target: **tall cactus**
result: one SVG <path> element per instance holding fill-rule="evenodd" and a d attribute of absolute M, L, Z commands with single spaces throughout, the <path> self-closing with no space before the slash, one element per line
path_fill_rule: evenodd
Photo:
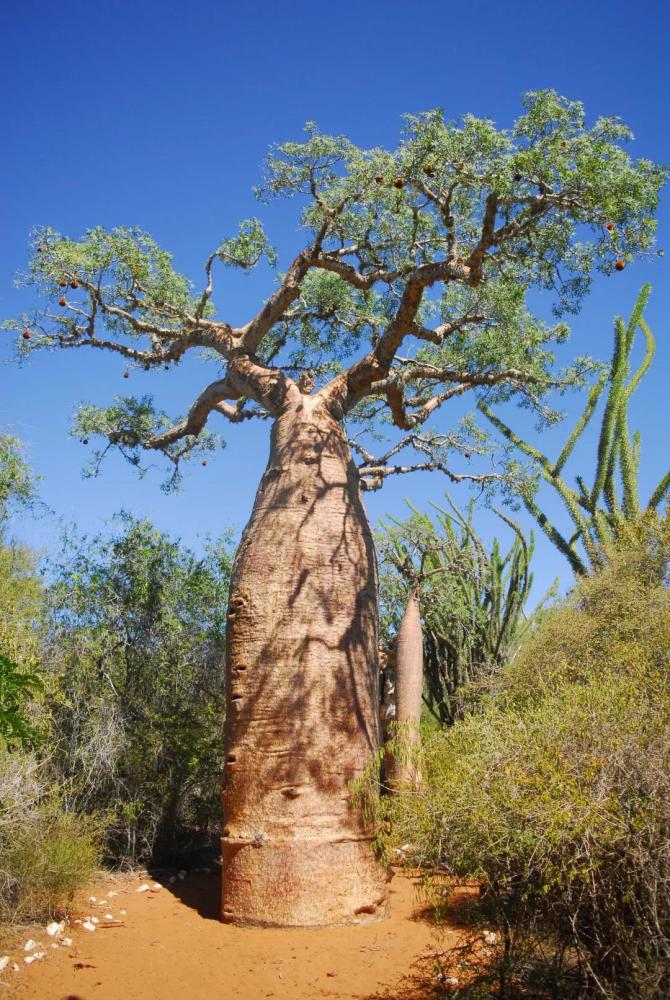
<path fill-rule="evenodd" d="M 628 403 L 651 366 L 655 350 L 654 337 L 643 316 L 651 291 L 650 285 L 643 285 L 628 322 L 619 317 L 614 320 L 614 350 L 610 367 L 590 390 L 584 410 L 554 463 L 518 435 L 481 401 L 479 408 L 504 437 L 531 459 L 542 479 L 558 493 L 574 525 L 574 532 L 569 538 L 555 527 L 537 505 L 534 490 L 526 484 L 519 491 L 522 502 L 552 542 L 565 555 L 576 575 L 583 575 L 603 564 L 609 543 L 625 536 L 641 515 L 638 482 L 640 435 L 636 432 L 631 439 L 628 424 Z M 569 485 L 562 475 L 563 469 L 589 422 L 606 387 L 608 387 L 601 423 L 593 485 L 588 489 L 583 476 L 576 476 L 576 488 Z M 644 509 L 645 513 L 654 513 L 670 491 L 670 469 L 653 491 Z M 645 342 L 644 356 L 638 368 L 631 376 L 631 356 L 638 329 L 642 331 Z"/>

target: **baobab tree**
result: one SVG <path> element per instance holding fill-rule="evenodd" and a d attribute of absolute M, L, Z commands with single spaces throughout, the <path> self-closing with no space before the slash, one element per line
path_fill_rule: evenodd
<path fill-rule="evenodd" d="M 213 418 L 236 424 L 259 417 L 271 420 L 270 455 L 236 559 L 230 594 L 227 664 L 229 701 L 224 782 L 223 920 L 264 925 L 319 925 L 372 919 L 385 911 L 385 878 L 370 850 L 371 831 L 351 804 L 347 786 L 368 766 L 378 748 L 377 577 L 373 544 L 360 489 L 379 487 L 388 476 L 418 469 L 437 470 L 454 480 L 479 478 L 453 465 L 470 446 L 461 432 L 445 430 L 444 406 L 470 391 L 495 401 L 516 395 L 533 408 L 551 387 L 578 379 L 580 366 L 556 376 L 551 345 L 567 335 L 564 323 L 545 324 L 527 308 L 529 289 L 552 290 L 558 312 L 576 309 L 595 269 L 610 274 L 652 247 L 654 210 L 665 172 L 646 160 L 633 161 L 622 147 L 631 134 L 617 119 L 605 118 L 586 128 L 583 107 L 548 91 L 528 94 L 521 117 L 509 132 L 470 116 L 453 125 L 438 110 L 410 118 L 397 149 L 362 149 L 345 137 L 324 135 L 311 123 L 302 142 L 287 142 L 271 151 L 260 198 L 299 198 L 305 245 L 277 276 L 276 286 L 248 322 L 236 327 L 218 315 L 212 298 L 219 265 L 247 270 L 264 259 L 274 266 L 277 257 L 258 219 L 248 220 L 206 258 L 203 286 L 195 290 L 150 237 L 136 230 L 92 230 L 76 241 L 46 228 L 36 233 L 27 279 L 47 302 L 44 309 L 15 323 L 22 353 L 49 347 L 108 351 L 147 371 L 176 370 L 187 352 L 205 350 L 216 373 L 183 418 L 171 423 L 150 397 L 120 397 L 109 407 L 82 406 L 75 420 L 76 434 L 103 438 L 95 464 L 113 447 L 138 466 L 144 449 L 165 454 L 176 482 L 185 462 L 216 446 L 206 425 Z M 361 432 L 385 420 L 401 432 L 379 456 Z"/>

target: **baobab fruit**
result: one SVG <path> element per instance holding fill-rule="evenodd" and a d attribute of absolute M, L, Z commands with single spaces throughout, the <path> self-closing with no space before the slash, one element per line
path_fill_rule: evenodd
<path fill-rule="evenodd" d="M 82 440 L 82 444 L 84 445 L 88 445 L 89 441 L 89 439 L 87 438 L 83 438 Z"/>
<path fill-rule="evenodd" d="M 472 459 L 471 458 L 471 453 L 467 451 L 463 453 L 466 460 Z"/>
<path fill-rule="evenodd" d="M 67 301 L 65 297 L 64 296 L 60 298 L 59 303 L 60 307 L 64 307 L 67 305 Z"/>
<path fill-rule="evenodd" d="M 436 176 L 435 175 L 435 168 L 431 164 L 427 164 L 429 165 L 424 166 L 424 172 L 427 176 L 432 177 Z"/>
<path fill-rule="evenodd" d="M 125 379 L 129 378 L 129 373 L 127 370 L 123 372 L 123 378 Z"/>
<path fill-rule="evenodd" d="M 402 189 L 404 185 L 404 181 L 402 178 L 398 177 L 393 182 L 393 186 L 397 189 Z"/>
<path fill-rule="evenodd" d="M 29 330 L 24 330 L 22 334 L 23 339 L 28 340 L 31 338 L 31 334 Z"/>
<path fill-rule="evenodd" d="M 375 178 L 375 182 L 379 185 L 381 185 L 383 182 L 383 177 L 381 176 L 376 176 Z"/>
<path fill-rule="evenodd" d="M 613 222 L 609 221 L 606 225 L 606 229 L 610 232 L 612 232 L 613 231 L 615 227 Z"/>
<path fill-rule="evenodd" d="M 62 279 L 58 282 L 59 286 L 59 287 L 63 288 L 67 287 L 68 282 L 66 280 Z"/>
<path fill-rule="evenodd" d="M 614 266 L 617 271 L 622 271 L 625 267 L 625 261 L 622 259 L 617 259 L 615 262 Z"/>
<path fill-rule="evenodd" d="M 36 249 L 36 250 L 38 253 L 42 253 L 43 252 L 43 248 L 42 246 L 38 246 Z"/>
<path fill-rule="evenodd" d="M 514 181 L 516 182 L 520 182 L 522 179 L 522 175 L 518 172 L 514 174 Z"/>
<path fill-rule="evenodd" d="M 70 288 L 75 289 L 79 287 L 79 282 L 75 279 L 70 282 Z"/>
<path fill-rule="evenodd" d="M 201 465 L 203 466 L 207 466 L 207 460 L 202 460 Z"/>

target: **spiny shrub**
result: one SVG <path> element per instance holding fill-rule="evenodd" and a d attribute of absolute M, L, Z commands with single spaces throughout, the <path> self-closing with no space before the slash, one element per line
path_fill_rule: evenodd
<path fill-rule="evenodd" d="M 531 972 L 543 968 L 545 996 L 596 996 L 648 1000 L 670 996 L 670 593 L 666 585 L 670 552 L 670 525 L 648 517 L 638 526 L 636 543 L 612 550 L 604 570 L 580 583 L 572 595 L 552 612 L 525 645 L 485 710 L 428 739 L 424 749 L 425 788 L 389 802 L 393 829 L 389 844 L 415 844 L 412 861 L 448 885 L 472 879 L 480 883 L 479 917 L 493 920 L 502 934 L 494 971 L 499 995 L 512 996 L 515 975 L 533 989 Z"/>

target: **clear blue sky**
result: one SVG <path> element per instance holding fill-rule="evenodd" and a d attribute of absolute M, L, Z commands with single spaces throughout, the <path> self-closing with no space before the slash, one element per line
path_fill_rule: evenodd
<path fill-rule="evenodd" d="M 252 3 L 28 2 L 5 5 L 0 24 L 2 92 L 2 151 L 0 194 L 0 317 L 18 313 L 31 302 L 12 286 L 12 274 L 25 263 L 27 235 L 32 225 L 47 224 L 75 236 L 91 225 L 140 225 L 174 253 L 177 267 L 199 282 L 203 258 L 245 217 L 261 213 L 284 262 L 296 244 L 296 219 L 290 203 L 262 210 L 252 194 L 269 143 L 298 136 L 305 120 L 315 119 L 323 130 L 345 133 L 361 145 L 396 145 L 403 114 L 440 106 L 454 119 L 470 111 L 508 127 L 518 114 L 523 91 L 548 87 L 584 102 L 590 119 L 602 114 L 619 114 L 637 135 L 633 153 L 669 163 L 670 15 L 661 0 L 503 4 L 486 0 L 459 5 L 443 3 Z M 42 478 L 42 497 L 58 516 L 17 522 L 15 534 L 46 549 L 56 544 L 59 517 L 90 531 L 100 530 L 120 506 L 145 516 L 194 544 L 203 533 L 244 526 L 267 455 L 267 426 L 222 428 L 229 446 L 205 468 L 194 466 L 180 496 L 164 497 L 158 472 L 138 482 L 129 466 L 112 460 L 99 480 L 82 480 L 83 448 L 66 435 L 74 405 L 85 398 L 102 404 L 129 386 L 121 380 L 122 365 L 112 357 L 68 352 L 36 358 L 27 368 L 0 367 L 0 422 L 26 441 L 30 461 Z M 669 254 L 598 281 L 581 315 L 573 321 L 572 352 L 609 356 L 612 314 L 628 311 L 642 282 L 655 286 L 648 316 L 658 340 L 657 361 L 633 410 L 632 426 L 643 431 L 643 496 L 670 461 L 668 434 L 670 192 L 664 196 L 657 241 Z M 183 412 L 209 375 L 197 361 L 172 374 L 133 377 L 133 390 L 153 390 L 167 411 Z M 446 484 L 438 475 L 393 481 L 366 501 L 372 518 L 402 512 L 404 495 L 421 505 L 440 500 Z M 228 272 L 215 297 L 222 313 L 233 321 L 247 318 L 272 288 L 269 271 L 247 276 Z M 548 543 L 540 539 L 535 571 L 540 582 L 570 577 L 568 567 Z M 480 524 L 486 535 L 493 529 L 493 516 L 483 511 Z M 528 433 L 526 415 L 511 416 Z"/>

